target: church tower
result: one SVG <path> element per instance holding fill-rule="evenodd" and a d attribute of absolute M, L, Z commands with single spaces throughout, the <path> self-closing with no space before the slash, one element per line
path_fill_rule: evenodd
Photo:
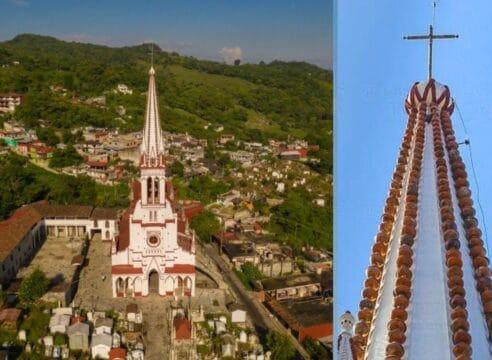
<path fill-rule="evenodd" d="M 137 296 L 147 296 L 152 293 L 162 296 L 194 296 L 195 290 L 195 233 L 189 229 L 186 217 L 176 209 L 176 201 L 171 180 L 165 177 L 165 150 L 158 108 L 155 78 L 155 69 L 150 67 L 144 130 L 140 153 L 140 178 L 132 186 L 132 201 L 119 222 L 119 232 L 112 244 L 112 280 L 114 297 Z"/>
<path fill-rule="evenodd" d="M 142 200 L 142 206 L 151 208 L 165 205 L 165 173 L 164 144 L 161 132 L 161 127 L 159 113 L 157 103 L 157 97 L 155 81 L 155 71 L 152 66 L 149 72 L 149 79 L 147 100 L 144 132 L 141 146 L 140 177 Z"/>
<path fill-rule="evenodd" d="M 457 37 L 453 35 L 434 35 L 431 25 L 428 35 L 407 37 L 407 39 L 427 39 L 429 43 L 429 60 L 428 79 L 413 84 L 404 104 L 408 119 L 377 234 L 375 238 L 357 315 L 358 320 L 350 344 L 351 357 L 358 360 L 439 359 L 491 359 L 492 309 L 492 275 L 478 223 L 467 172 L 460 154 L 451 119 L 454 105 L 449 88 L 432 79 L 432 40 Z M 346 350 L 348 342 L 342 341 Z"/>

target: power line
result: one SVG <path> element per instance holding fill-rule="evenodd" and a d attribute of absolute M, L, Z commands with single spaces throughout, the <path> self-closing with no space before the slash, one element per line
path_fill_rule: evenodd
<path fill-rule="evenodd" d="M 456 101 L 453 99 L 455 105 L 458 112 L 459 117 L 461 121 L 467 141 L 465 141 L 465 144 L 468 145 L 471 167 L 474 180 L 477 191 L 476 197 L 478 206 L 480 210 L 482 221 L 484 233 L 485 240 L 485 244 L 487 249 L 487 253 L 490 255 L 488 240 L 488 236 L 484 213 L 483 208 L 480 201 L 480 190 L 475 168 L 474 163 L 472 150 L 471 143 L 463 117 L 460 109 Z"/>

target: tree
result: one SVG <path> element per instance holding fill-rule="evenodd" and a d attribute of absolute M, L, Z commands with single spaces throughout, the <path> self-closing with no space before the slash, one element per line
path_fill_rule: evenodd
<path fill-rule="evenodd" d="M 241 60 L 240 59 L 236 59 L 235 61 L 234 59 L 234 64 L 235 66 L 239 66 L 241 62 Z"/>
<path fill-rule="evenodd" d="M 198 214 L 192 217 L 190 225 L 195 230 L 198 237 L 201 241 L 205 242 L 209 242 L 212 235 L 220 231 L 221 227 L 219 222 L 213 213 L 208 210 L 205 210 Z"/>
<path fill-rule="evenodd" d="M 79 165 L 83 163 L 84 159 L 75 149 L 72 145 L 68 145 L 65 149 L 56 149 L 53 153 L 51 158 L 49 162 L 49 167 L 54 168 L 61 168 L 69 166 Z"/>
<path fill-rule="evenodd" d="M 177 176 L 182 177 L 184 176 L 184 167 L 182 163 L 179 161 L 177 160 L 173 162 L 170 167 L 172 174 Z"/>
<path fill-rule="evenodd" d="M 312 360 L 325 360 L 331 358 L 328 353 L 328 351 L 319 344 L 319 342 L 310 337 L 306 337 L 303 342 L 302 344 L 311 357 Z"/>
<path fill-rule="evenodd" d="M 30 275 L 22 280 L 19 291 L 19 298 L 22 304 L 29 304 L 38 299 L 45 294 L 48 289 L 49 284 L 49 280 L 46 276 L 45 273 L 38 268 L 36 268 Z"/>
<path fill-rule="evenodd" d="M 267 335 L 267 347 L 272 353 L 272 359 L 281 360 L 289 360 L 294 358 L 296 353 L 295 349 L 288 336 L 288 335 L 284 334 L 274 331 L 270 331 Z"/>

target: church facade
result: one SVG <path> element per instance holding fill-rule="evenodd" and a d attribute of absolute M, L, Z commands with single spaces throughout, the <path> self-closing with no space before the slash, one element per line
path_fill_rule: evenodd
<path fill-rule="evenodd" d="M 152 67 L 149 72 L 149 81 L 144 132 L 140 153 L 140 179 L 132 184 L 132 199 L 130 205 L 125 211 L 119 222 L 119 234 L 114 238 L 111 249 L 113 297 L 136 296 L 148 296 L 151 292 L 163 296 L 195 296 L 195 233 L 190 230 L 184 213 L 176 211 L 176 199 L 171 180 L 166 178 L 165 171 L 164 141 L 161 130 L 155 81 L 155 72 Z"/>

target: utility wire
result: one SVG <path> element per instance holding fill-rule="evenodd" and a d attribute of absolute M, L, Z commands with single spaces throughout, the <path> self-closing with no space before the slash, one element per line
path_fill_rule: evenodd
<path fill-rule="evenodd" d="M 475 168 L 474 163 L 472 150 L 471 143 L 463 117 L 460 109 L 456 101 L 453 99 L 455 105 L 458 112 L 459 117 L 461 121 L 467 141 L 465 141 L 465 144 L 468 145 L 470 161 L 475 184 L 477 190 L 476 197 L 477 201 L 481 214 L 485 240 L 485 244 L 487 249 L 487 253 L 490 257 L 490 254 L 488 240 L 488 236 L 484 213 L 483 208 L 480 201 L 480 190 Z"/>

